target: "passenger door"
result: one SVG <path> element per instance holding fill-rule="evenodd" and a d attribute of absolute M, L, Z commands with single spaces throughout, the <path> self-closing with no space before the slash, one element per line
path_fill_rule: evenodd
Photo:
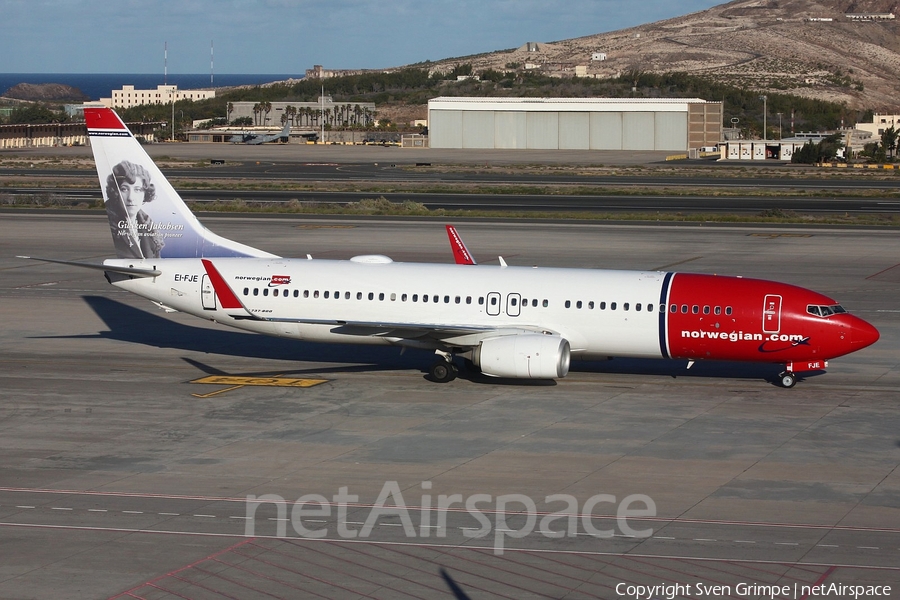
<path fill-rule="evenodd" d="M 763 311 L 763 333 L 778 333 L 780 330 L 780 326 L 782 302 L 782 297 L 779 295 L 765 295 Z"/>

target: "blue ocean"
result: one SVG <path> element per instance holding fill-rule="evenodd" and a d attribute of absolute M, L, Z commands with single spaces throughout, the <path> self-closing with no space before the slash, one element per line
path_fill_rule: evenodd
<path fill-rule="evenodd" d="M 304 75 L 278 74 L 214 74 L 212 84 L 210 74 L 168 74 L 166 78 L 161 74 L 93 74 L 1 73 L 0 78 L 0 95 L 4 94 L 8 89 L 20 83 L 40 84 L 45 83 L 58 83 L 78 88 L 92 100 L 98 100 L 102 97 L 110 97 L 112 89 L 120 89 L 125 85 L 134 85 L 136 89 L 153 89 L 165 83 L 177 85 L 179 89 L 204 89 L 245 85 L 255 85 L 290 79 L 301 79 Z"/>

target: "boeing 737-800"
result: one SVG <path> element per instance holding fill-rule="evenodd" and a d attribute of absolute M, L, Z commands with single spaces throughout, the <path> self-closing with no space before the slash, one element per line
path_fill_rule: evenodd
<path fill-rule="evenodd" d="M 846 312 L 837 301 L 823 294 L 785 283 L 745 278 L 672 272 L 520 267 L 475 264 L 458 235 L 454 246 L 458 264 L 398 263 L 383 255 L 358 256 L 345 261 L 283 258 L 218 236 L 202 226 L 112 109 L 87 107 L 85 118 L 118 258 L 95 264 L 61 262 L 102 270 L 111 284 L 171 309 L 244 330 L 307 341 L 389 345 L 434 351 L 439 357 L 429 371 L 433 381 L 450 382 L 458 372 L 453 357 L 462 357 L 486 376 L 551 379 L 566 377 L 572 356 L 584 358 L 633 357 L 664 359 L 749 361 L 782 364 L 781 386 L 792 387 L 798 373 L 825 369 L 828 360 L 871 346 L 880 336 L 871 324 Z"/>

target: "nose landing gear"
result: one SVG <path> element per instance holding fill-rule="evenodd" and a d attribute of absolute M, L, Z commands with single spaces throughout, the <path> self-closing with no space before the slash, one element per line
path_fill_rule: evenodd
<path fill-rule="evenodd" d="M 785 371 L 778 375 L 778 381 L 781 386 L 785 388 L 791 388 L 795 385 L 797 381 L 797 377 L 793 372 L 789 371 Z"/>

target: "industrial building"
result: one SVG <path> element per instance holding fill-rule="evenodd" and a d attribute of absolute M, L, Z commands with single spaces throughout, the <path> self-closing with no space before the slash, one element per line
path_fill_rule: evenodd
<path fill-rule="evenodd" d="M 431 148 L 564 149 L 599 150 L 651 150 L 681 152 L 718 144 L 722 136 L 723 107 L 721 102 L 708 102 L 702 99 L 542 98 L 481 98 L 439 97 L 428 102 L 429 144 Z"/>

